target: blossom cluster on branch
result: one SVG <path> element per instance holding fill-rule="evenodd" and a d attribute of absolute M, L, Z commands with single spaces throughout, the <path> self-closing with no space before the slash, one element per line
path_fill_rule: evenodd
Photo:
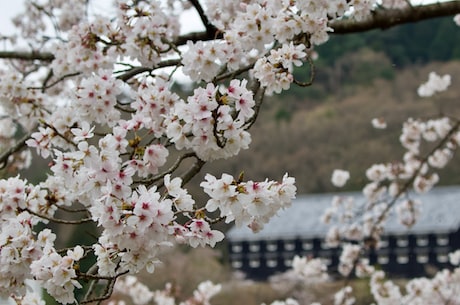
<path fill-rule="evenodd" d="M 8 44 L 22 51 L 0 52 L 3 59 L 0 69 L 0 165 L 14 173 L 31 165 L 33 152 L 49 162 L 49 173 L 43 180 L 33 183 L 18 175 L 0 180 L 0 297 L 12 297 L 18 304 L 45 304 L 27 288 L 28 280 L 35 280 L 61 304 L 101 303 L 122 287 L 141 292 L 146 299 L 133 301 L 137 304 L 154 299 L 158 304 L 176 304 L 167 290 L 150 294 L 132 276 L 143 270 L 154 272 L 160 250 L 177 244 L 214 247 L 225 235 L 212 227 L 219 221 L 249 226 L 256 233 L 279 211 L 289 207 L 296 194 L 295 179 L 286 174 L 281 181 L 245 181 L 243 175 L 237 178 L 224 173 L 220 179 L 208 174 L 199 185 L 210 198 L 204 205 L 196 202 L 185 187 L 207 162 L 233 157 L 250 146 L 250 128 L 255 123 L 265 96 L 287 90 L 293 85 L 307 86 L 312 84 L 314 73 L 312 54 L 314 46 L 325 43 L 337 22 L 368 22 L 376 12 L 400 10 L 410 15 L 418 9 L 406 1 L 344 0 L 315 0 L 189 1 L 119 0 L 103 14 L 96 14 L 90 9 L 97 1 L 40 1 L 26 0 L 24 12 L 13 19 L 21 37 L 4 37 Z M 402 222 L 411 226 L 416 220 L 418 202 L 397 200 L 412 187 L 418 191 L 426 191 L 437 182 L 437 175 L 431 170 L 446 166 L 460 142 L 459 122 L 450 117 L 424 121 L 410 118 L 404 126 L 401 141 L 407 152 L 402 163 L 375 165 L 366 173 L 371 182 L 363 189 L 370 203 L 360 222 L 344 224 L 330 231 L 328 242 L 339 243 L 344 238 L 355 243 L 345 243 L 340 269 L 345 276 L 355 269 L 367 274 L 371 271 L 359 255 L 366 239 L 379 240 L 382 224 L 391 209 L 396 206 Z M 61 236 L 50 229 L 54 223 L 70 226 L 91 223 L 98 225 L 94 243 L 57 250 L 55 245 Z M 201 32 L 182 34 L 179 19 L 184 10 L 196 10 L 205 30 Z M 191 299 L 180 304 L 209 304 L 209 299 L 221 289 L 208 281 L 199 286 Z M 294 266 L 302 276 L 323 276 L 324 267 L 319 260 L 305 260 L 298 258 Z M 433 74 L 418 92 L 425 97 L 446 89 L 450 82 L 448 77 L 440 78 Z M 184 99 L 173 88 L 178 70 L 192 81 L 193 92 Z M 352 291 L 347 286 L 336 294 L 336 304 L 352 304 Z M 383 305 L 380 273 L 375 273 L 371 279 L 377 302 Z M 343 206 L 339 198 L 327 218 L 341 217 L 341 211 L 351 212 L 350 203 Z M 303 83 L 294 78 L 294 67 L 309 71 L 310 81 Z M 334 173 L 334 184 L 344 185 L 349 176 L 344 170 Z M 422 140 L 440 143 L 425 155 L 420 146 Z M 272 303 L 297 305 L 294 299 Z M 76 297 L 77 288 L 83 291 Z"/>

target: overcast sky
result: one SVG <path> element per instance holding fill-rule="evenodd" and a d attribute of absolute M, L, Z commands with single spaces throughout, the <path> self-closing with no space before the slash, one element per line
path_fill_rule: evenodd
<path fill-rule="evenodd" d="M 11 19 L 13 17 L 21 11 L 23 5 L 23 1 L 21 0 L 12 1 L 4 0 L 0 0 L 0 34 L 5 35 L 11 34 L 14 29 Z"/>

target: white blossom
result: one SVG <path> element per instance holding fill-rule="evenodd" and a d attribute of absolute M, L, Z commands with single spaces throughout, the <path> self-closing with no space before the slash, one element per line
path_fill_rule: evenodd
<path fill-rule="evenodd" d="M 429 97 L 433 95 L 437 92 L 441 92 L 444 91 L 450 86 L 451 82 L 451 76 L 448 74 L 441 76 L 439 75 L 435 72 L 430 72 L 428 81 L 420 86 L 417 91 L 418 95 L 422 97 Z"/>
<path fill-rule="evenodd" d="M 339 169 L 335 169 L 332 174 L 331 181 L 334 186 L 339 187 L 343 187 L 346 183 L 350 177 L 350 175 L 348 171 L 343 170 Z"/>

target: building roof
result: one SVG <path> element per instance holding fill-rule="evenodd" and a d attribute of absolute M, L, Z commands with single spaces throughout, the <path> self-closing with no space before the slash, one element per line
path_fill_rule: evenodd
<path fill-rule="evenodd" d="M 325 194 L 303 195 L 298 196 L 293 202 L 292 206 L 280 212 L 269 221 L 259 233 L 253 233 L 248 227 L 234 227 L 229 230 L 226 237 L 231 241 L 256 240 L 266 240 L 302 238 L 324 238 L 330 225 L 326 225 L 321 221 L 321 217 L 326 209 L 331 206 L 331 202 L 334 196 L 346 196 L 355 198 L 355 203 L 364 202 L 363 194 L 355 192 L 356 193 L 331 193 Z M 446 233 L 458 230 L 460 226 L 460 186 L 450 186 L 446 187 L 438 187 L 425 194 L 411 194 L 411 198 L 416 198 L 422 201 L 420 217 L 415 225 L 409 228 L 400 224 L 396 217 L 390 216 L 384 227 L 386 229 L 384 234 L 399 235 L 414 233 L 416 234 L 437 233 Z"/>

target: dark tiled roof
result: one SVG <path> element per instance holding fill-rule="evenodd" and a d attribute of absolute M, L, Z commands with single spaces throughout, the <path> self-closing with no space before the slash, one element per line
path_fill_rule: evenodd
<path fill-rule="evenodd" d="M 363 202 L 364 198 L 361 193 L 348 193 L 330 194 L 300 195 L 294 201 L 291 207 L 278 213 L 268 224 L 266 224 L 263 230 L 255 234 L 251 230 L 246 227 L 237 228 L 233 227 L 227 234 L 228 239 L 232 241 L 253 240 L 287 239 L 299 237 L 306 238 L 314 238 L 312 237 L 324 238 L 329 226 L 323 223 L 320 219 L 326 208 L 330 207 L 333 196 L 352 196 L 356 203 Z M 390 217 L 385 226 L 385 233 L 395 235 L 413 233 L 423 234 L 426 233 L 445 233 L 455 231 L 460 227 L 460 186 L 452 186 L 448 187 L 438 187 L 425 194 L 419 195 L 412 194 L 410 198 L 417 198 L 422 201 L 421 210 L 421 215 L 417 223 L 413 227 L 408 228 L 399 223 L 396 217 Z"/>

